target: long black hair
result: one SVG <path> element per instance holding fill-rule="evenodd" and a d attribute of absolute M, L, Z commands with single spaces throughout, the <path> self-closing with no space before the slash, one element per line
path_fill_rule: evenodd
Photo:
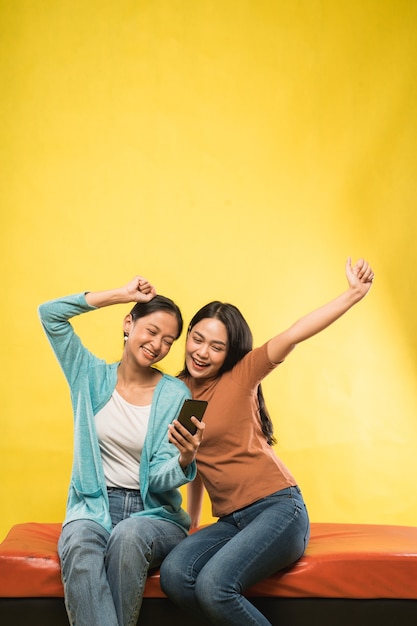
<path fill-rule="evenodd" d="M 170 299 L 161 295 L 157 295 L 147 302 L 137 302 L 130 311 L 130 314 L 134 322 L 138 319 L 159 311 L 164 311 L 174 315 L 177 319 L 178 329 L 177 335 L 175 339 L 179 338 L 183 329 L 183 320 L 181 312 L 178 306 Z"/>
<path fill-rule="evenodd" d="M 215 318 L 222 322 L 225 326 L 227 331 L 229 345 L 227 354 L 224 362 L 218 373 L 219 376 L 225 372 L 230 370 L 249 352 L 253 349 L 253 336 L 248 324 L 243 316 L 237 307 L 229 303 L 223 303 L 219 301 L 213 301 L 204 306 L 195 314 L 190 323 L 188 329 L 189 334 L 194 326 L 202 320 L 208 318 Z M 259 383 L 257 391 L 262 431 L 269 445 L 276 443 L 276 440 L 273 434 L 273 424 L 266 406 L 261 385 Z M 189 375 L 186 363 L 180 375 Z"/>

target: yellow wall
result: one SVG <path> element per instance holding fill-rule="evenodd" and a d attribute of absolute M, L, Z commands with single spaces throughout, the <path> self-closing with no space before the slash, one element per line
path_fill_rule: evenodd
<path fill-rule="evenodd" d="M 409 0 L 255 0 L 156 0 L 152 1 L 72 0 L 0 0 L 1 154 L 1 343 L 0 538 L 14 522 L 62 520 L 71 461 L 72 427 L 68 389 L 37 320 L 37 306 L 42 301 L 68 293 L 117 286 L 141 272 L 181 305 L 186 321 L 198 306 L 213 298 L 231 300 L 243 310 L 259 344 L 309 310 L 345 289 L 344 258 L 365 255 L 375 266 L 376 278 L 372 294 L 329 330 L 299 348 L 264 384 L 279 443 L 276 449 L 300 481 L 313 521 L 343 521 L 416 525 L 417 359 L 415 268 L 417 262 L 415 192 L 416 170 L 416 81 L 417 3 Z M 114 307 L 76 321 L 87 346 L 109 360 L 120 357 L 123 307 Z M 165 369 L 175 374 L 182 364 L 183 338 L 165 361 Z M 211 520 L 208 502 L 203 521 Z"/>

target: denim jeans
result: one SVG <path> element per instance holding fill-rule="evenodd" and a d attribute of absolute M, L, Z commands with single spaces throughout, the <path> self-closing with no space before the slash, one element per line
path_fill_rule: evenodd
<path fill-rule="evenodd" d="M 100 525 L 94 521 L 82 519 L 68 523 L 63 527 L 58 544 L 67 613 L 71 626 L 136 626 L 141 606 L 148 570 L 159 565 L 164 558 L 185 536 L 185 532 L 169 521 L 144 517 L 130 517 L 131 513 L 143 510 L 143 504 L 139 491 L 120 489 L 109 489 L 110 512 L 114 530 L 110 534 Z"/>
<path fill-rule="evenodd" d="M 191 613 L 203 623 L 230 626 L 265 626 L 271 624 L 243 594 L 250 586 L 298 560 L 304 552 L 309 539 L 309 518 L 299 487 L 290 487 L 277 492 L 227 516 L 189 536 L 170 553 L 161 565 L 161 587 L 172 601 Z"/>

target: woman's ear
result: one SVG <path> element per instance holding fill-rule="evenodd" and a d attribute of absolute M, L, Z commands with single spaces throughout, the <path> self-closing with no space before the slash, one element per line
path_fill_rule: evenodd
<path fill-rule="evenodd" d="M 130 313 L 125 316 L 123 324 L 123 330 L 125 337 L 126 335 L 128 336 L 132 328 L 133 324 L 133 319 L 131 314 Z"/>

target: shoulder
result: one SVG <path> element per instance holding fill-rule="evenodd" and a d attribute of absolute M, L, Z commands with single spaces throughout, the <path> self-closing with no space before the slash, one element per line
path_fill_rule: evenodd
<path fill-rule="evenodd" d="M 261 346 L 255 348 L 245 355 L 234 367 L 231 371 L 232 377 L 242 379 L 250 383 L 250 384 L 254 383 L 258 384 L 263 378 L 276 368 L 276 364 L 274 364 L 269 360 L 267 348 L 267 342 Z"/>
<path fill-rule="evenodd" d="M 234 367 L 233 370 L 246 365 L 247 363 L 260 362 L 271 364 L 268 357 L 268 353 L 267 349 L 268 343 L 262 345 L 253 349 L 249 352 L 239 361 L 237 363 Z"/>

